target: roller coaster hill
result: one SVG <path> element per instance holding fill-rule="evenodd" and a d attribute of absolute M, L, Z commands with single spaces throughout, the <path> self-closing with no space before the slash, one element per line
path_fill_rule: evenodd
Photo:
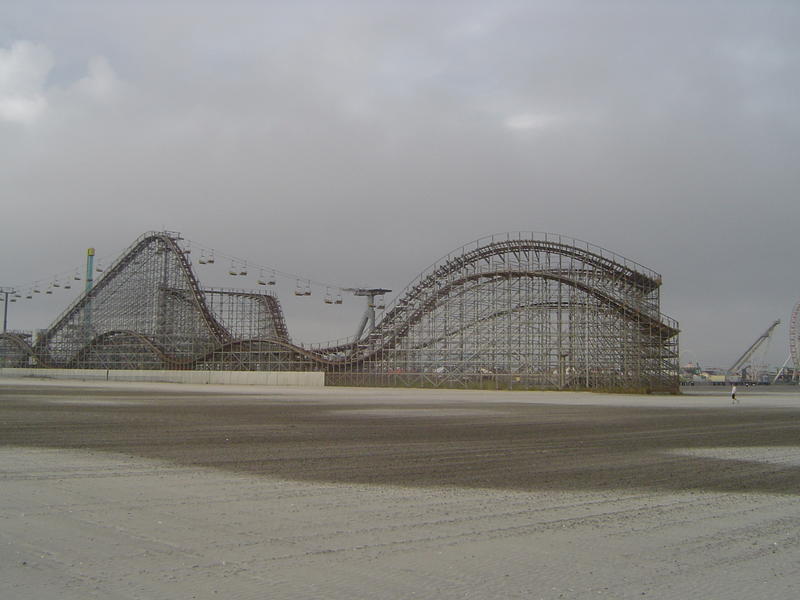
<path fill-rule="evenodd" d="M 673 393 L 679 391 L 678 323 L 660 313 L 659 291 L 662 281 L 658 274 L 606 250 L 554 234 L 510 233 L 480 239 L 452 252 L 421 273 L 375 319 L 375 312 L 360 334 L 342 343 L 306 345 L 291 340 L 278 297 L 264 291 L 202 288 L 178 233 L 153 231 L 140 237 L 36 339 L 11 332 L 0 336 L 0 366 L 11 367 L 87 369 L 282 371 L 324 371 L 326 385 L 409 386 L 502 389 L 559 389 Z"/>

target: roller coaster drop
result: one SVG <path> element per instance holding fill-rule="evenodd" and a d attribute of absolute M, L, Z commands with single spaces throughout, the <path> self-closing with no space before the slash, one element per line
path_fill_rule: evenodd
<path fill-rule="evenodd" d="M 344 344 L 308 347 L 291 341 L 278 299 L 269 293 L 202 288 L 180 243 L 180 236 L 169 231 L 144 234 L 32 344 L 24 336 L 8 333 L 0 336 L 0 365 L 59 368 L 326 371 L 326 384 L 656 391 L 678 390 L 678 324 L 659 312 L 660 275 L 598 247 L 552 234 L 506 234 L 476 241 L 453 252 L 419 275 L 387 308 L 375 325 Z"/>

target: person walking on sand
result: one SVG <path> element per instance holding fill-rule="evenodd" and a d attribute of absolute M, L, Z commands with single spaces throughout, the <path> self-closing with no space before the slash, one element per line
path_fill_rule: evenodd
<path fill-rule="evenodd" d="M 736 398 L 737 386 L 734 384 L 731 391 L 732 405 L 739 404 L 739 402 Z"/>

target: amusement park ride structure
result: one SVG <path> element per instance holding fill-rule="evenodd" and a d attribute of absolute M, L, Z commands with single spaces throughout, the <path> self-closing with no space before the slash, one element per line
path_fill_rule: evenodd
<path fill-rule="evenodd" d="M 792 361 L 794 365 L 794 379 L 797 380 L 800 375 L 800 300 L 794 307 L 790 319 L 790 339 L 789 343 L 790 347 L 790 353 L 783 365 L 776 375 L 775 380 L 777 380 L 789 362 Z"/>
<path fill-rule="evenodd" d="M 678 323 L 660 313 L 661 275 L 602 248 L 555 234 L 511 233 L 482 238 L 452 252 L 421 273 L 385 308 L 381 298 L 391 290 L 380 288 L 338 288 L 366 299 L 367 305 L 354 337 L 336 344 L 308 346 L 291 340 L 278 297 L 266 291 L 205 288 L 198 280 L 189 257 L 190 250 L 178 233 L 163 231 L 142 235 L 54 321 L 33 340 L 5 331 L 0 338 L 0 365 L 60 368 L 325 371 L 327 384 L 514 388 L 519 389 L 590 389 L 673 392 L 678 390 Z M 297 280 L 296 295 L 310 295 L 310 283 Z M 275 279 L 262 271 L 257 283 L 265 288 Z M 231 272 L 247 273 L 247 265 L 232 263 Z M 327 304 L 342 303 L 327 289 L 325 299 Z M 214 262 L 214 253 L 201 255 L 200 264 Z"/>
<path fill-rule="evenodd" d="M 759 349 L 764 348 L 769 342 L 773 333 L 781 322 L 780 320 L 775 320 L 768 328 L 765 332 L 760 335 L 748 348 L 731 366 L 727 371 L 727 375 L 726 379 L 730 382 L 738 379 L 743 382 L 754 383 L 759 381 L 761 366 L 753 359 Z"/>

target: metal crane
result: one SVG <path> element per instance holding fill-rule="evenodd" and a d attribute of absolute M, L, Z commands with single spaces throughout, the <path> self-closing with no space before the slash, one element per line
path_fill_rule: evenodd
<path fill-rule="evenodd" d="M 768 329 L 760 336 L 755 341 L 735 362 L 727 371 L 727 376 L 729 380 L 736 374 L 743 370 L 753 355 L 763 344 L 769 340 L 774 330 L 782 322 L 778 319 L 772 323 Z"/>

